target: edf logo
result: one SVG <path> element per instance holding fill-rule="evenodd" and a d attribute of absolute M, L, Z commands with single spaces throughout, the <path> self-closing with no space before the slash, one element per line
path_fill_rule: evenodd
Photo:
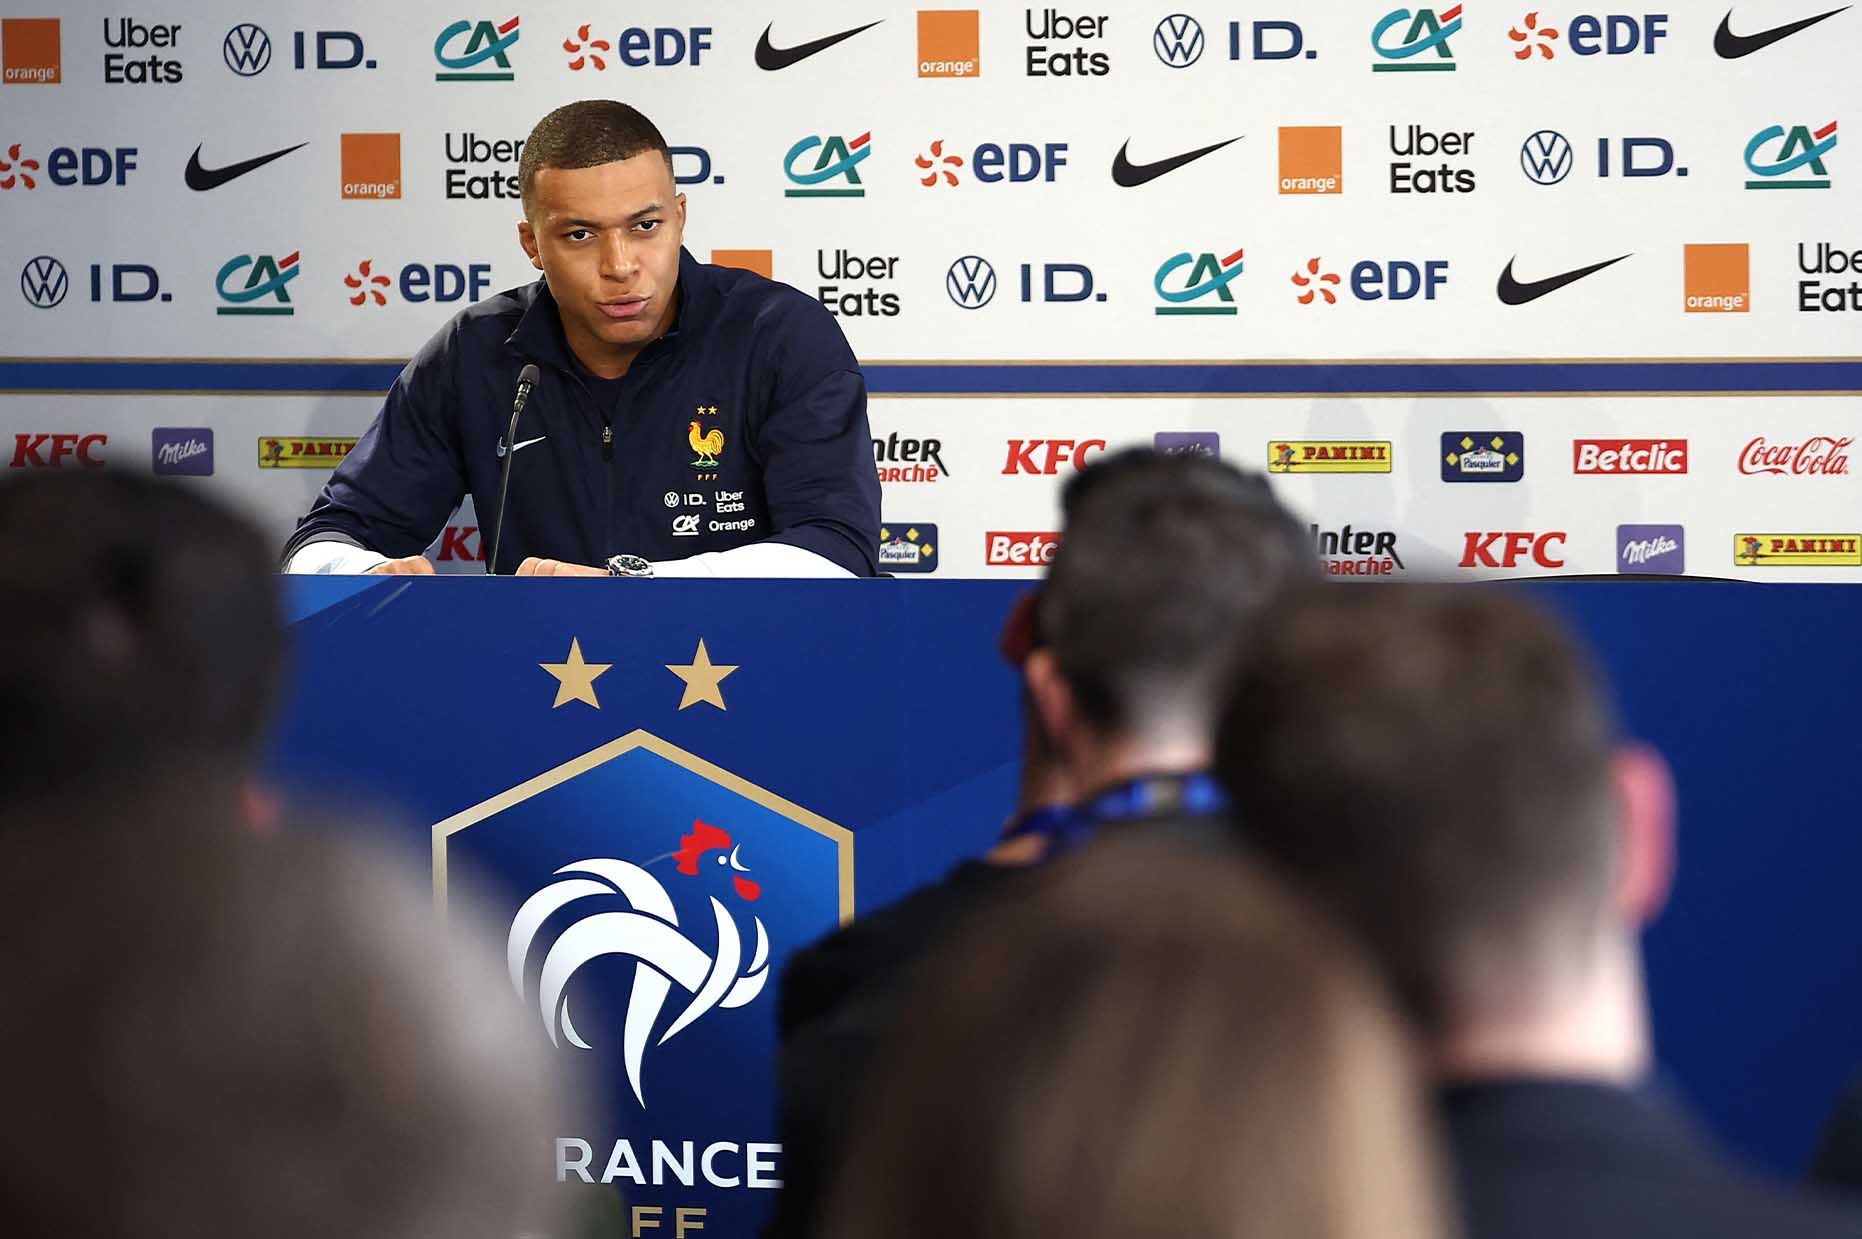
<path fill-rule="evenodd" d="M 990 143 L 977 146 L 972 163 L 972 174 L 978 181 L 986 183 L 1026 183 L 1039 180 L 1051 183 L 1055 180 L 1058 169 L 1066 165 L 1067 143 L 1050 143 L 1039 145 L 1027 143 L 1011 143 L 1004 146 Z"/>
<path fill-rule="evenodd" d="M 1580 56 L 1630 54 L 1640 51 L 1644 54 L 1654 54 L 1657 42 L 1667 36 L 1666 24 L 1669 19 L 1668 14 L 1650 14 L 1640 17 L 1613 14 L 1602 17 L 1583 15 L 1573 18 L 1568 25 L 1568 42 L 1573 53 Z"/>
<path fill-rule="evenodd" d="M 684 64 L 699 66 L 703 52 L 712 49 L 712 27 L 696 27 L 684 29 L 662 27 L 650 29 L 639 27 L 623 29 L 616 37 L 614 53 L 622 64 L 635 68 L 660 67 Z"/>
<path fill-rule="evenodd" d="M 1377 262 L 1365 259 L 1352 266 L 1349 280 L 1351 291 L 1357 299 L 1367 301 L 1384 300 L 1399 301 L 1413 299 L 1420 293 L 1424 300 L 1434 300 L 1439 289 L 1448 282 L 1448 260 L 1428 260 L 1419 265 L 1405 261 Z"/>
<path fill-rule="evenodd" d="M 1089 455 L 1106 450 L 1106 441 L 1102 439 L 1074 440 L 1053 440 L 1008 440 L 1008 452 L 1002 475 L 1034 474 L 1051 476 L 1057 474 L 1062 464 L 1069 464 L 1076 471 L 1086 466 Z"/>
<path fill-rule="evenodd" d="M 41 176 L 52 184 L 64 187 L 77 186 L 124 185 L 128 174 L 137 168 L 138 148 L 60 147 L 50 150 L 42 166 L 38 159 L 22 154 L 22 144 L 15 143 L 0 151 L 0 189 L 35 189 Z"/>
<path fill-rule="evenodd" d="M 363 260 L 355 273 L 344 276 L 344 284 L 349 293 L 350 304 L 360 306 L 373 302 L 377 306 L 386 304 L 385 290 L 397 284 L 402 298 L 411 303 L 449 303 L 464 300 L 475 302 L 481 299 L 491 282 L 490 263 L 475 263 L 462 267 L 446 263 L 433 264 L 409 263 L 400 270 L 398 280 L 374 271 L 372 260 Z"/>

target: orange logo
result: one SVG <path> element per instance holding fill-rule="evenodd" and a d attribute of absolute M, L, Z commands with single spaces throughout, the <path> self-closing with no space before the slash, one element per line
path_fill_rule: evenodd
<path fill-rule="evenodd" d="M 1555 55 L 1552 43 L 1560 37 L 1559 31 L 1554 27 L 1540 25 L 1538 11 L 1527 13 L 1524 19 L 1524 31 L 1518 27 L 1509 28 L 1508 38 L 1522 45 L 1513 52 L 1515 59 L 1524 61 L 1531 57 L 1535 48 L 1543 59 L 1550 60 Z"/>
<path fill-rule="evenodd" d="M 341 137 L 342 199 L 399 199 L 401 195 L 401 135 L 397 133 L 343 133 Z"/>
<path fill-rule="evenodd" d="M 1745 243 L 1731 244 L 1688 244 L 1684 246 L 1685 284 L 1685 311 L 1692 313 L 1747 313 L 1750 307 L 1749 268 L 1749 246 Z"/>
<path fill-rule="evenodd" d="M 773 251 L 768 249 L 712 249 L 710 262 L 715 265 L 752 271 L 766 278 L 773 278 Z"/>
<path fill-rule="evenodd" d="M 55 84 L 62 81 L 60 19 L 0 18 L 0 78 L 7 84 Z"/>
<path fill-rule="evenodd" d="M 1335 194 L 1342 191 L 1342 128 L 1337 126 L 1298 126 L 1279 128 L 1279 193 L 1284 194 Z"/>
<path fill-rule="evenodd" d="M 980 33 L 979 12 L 975 10 L 920 10 L 918 14 L 918 76 L 922 78 L 955 78 L 980 76 Z"/>

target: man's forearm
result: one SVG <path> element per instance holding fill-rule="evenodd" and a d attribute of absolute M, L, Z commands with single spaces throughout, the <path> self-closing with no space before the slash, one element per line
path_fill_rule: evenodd
<path fill-rule="evenodd" d="M 284 571 L 290 574 L 361 574 L 382 563 L 387 562 L 389 557 L 346 541 L 328 539 L 310 541 L 298 549 L 286 563 Z"/>

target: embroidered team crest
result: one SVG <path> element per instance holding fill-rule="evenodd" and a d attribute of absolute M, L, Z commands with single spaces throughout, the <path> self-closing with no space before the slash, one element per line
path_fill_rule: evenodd
<path fill-rule="evenodd" d="M 695 469 L 708 470 L 716 469 L 719 465 L 719 456 L 724 451 L 725 437 L 722 430 L 714 427 L 708 431 L 702 431 L 700 421 L 694 420 L 688 424 L 688 442 L 697 456 L 690 463 Z"/>

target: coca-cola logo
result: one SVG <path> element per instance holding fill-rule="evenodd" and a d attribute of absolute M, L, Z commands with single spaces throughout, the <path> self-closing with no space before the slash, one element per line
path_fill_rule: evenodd
<path fill-rule="evenodd" d="M 1806 475 L 1848 475 L 1850 459 L 1846 453 L 1854 440 L 1849 436 L 1838 438 L 1819 434 L 1797 445 L 1772 445 L 1762 436 L 1750 440 L 1741 453 L 1739 466 L 1741 474 Z"/>

